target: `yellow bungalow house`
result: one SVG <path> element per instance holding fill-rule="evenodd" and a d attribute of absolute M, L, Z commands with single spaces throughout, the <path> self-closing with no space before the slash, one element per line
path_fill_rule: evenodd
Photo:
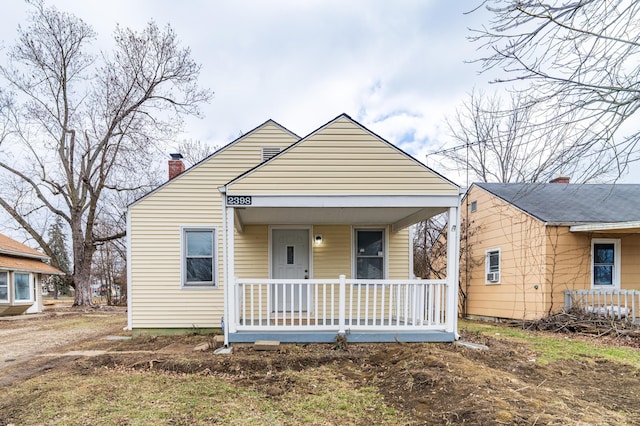
<path fill-rule="evenodd" d="M 632 314 L 637 320 L 640 304 L 640 286 L 640 185 L 620 184 L 570 184 L 568 178 L 558 178 L 549 183 L 522 184 L 474 183 L 464 197 L 462 217 L 468 220 L 468 239 L 463 232 L 462 244 L 469 247 L 461 274 L 461 284 L 466 295 L 466 316 L 519 319 L 537 319 L 577 303 L 589 311 Z"/>
<path fill-rule="evenodd" d="M 61 275 L 61 271 L 45 262 L 50 258 L 42 253 L 4 235 L 0 234 L 0 316 L 42 312 L 43 307 L 42 302 L 42 291 L 41 284 L 43 275 Z"/>
<path fill-rule="evenodd" d="M 450 341 L 455 338 L 457 322 L 457 264 L 458 238 L 450 238 L 448 275 L 445 280 L 416 280 L 413 273 L 410 225 L 446 211 L 450 220 L 453 235 L 457 235 L 459 211 L 459 188 L 415 159 L 343 114 L 302 139 L 270 119 L 132 204 L 128 210 L 128 327 L 135 332 L 150 333 L 223 327 L 226 344 L 266 339 L 290 342 L 331 342 L 340 334 L 352 341 Z"/>

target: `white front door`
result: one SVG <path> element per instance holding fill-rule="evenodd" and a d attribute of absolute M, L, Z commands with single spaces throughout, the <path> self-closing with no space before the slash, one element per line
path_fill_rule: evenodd
<path fill-rule="evenodd" d="M 272 229 L 272 279 L 309 279 L 309 229 Z M 278 311 L 287 310 L 307 310 L 308 302 L 307 286 L 284 284 L 273 286 L 271 297 L 273 309 Z"/>

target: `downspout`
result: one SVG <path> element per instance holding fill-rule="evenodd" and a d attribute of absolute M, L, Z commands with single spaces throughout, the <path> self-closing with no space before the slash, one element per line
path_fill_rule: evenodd
<path fill-rule="evenodd" d="M 127 208 L 126 221 L 126 251 L 127 273 L 127 325 L 124 330 L 132 331 L 132 271 L 131 238 L 131 213 L 130 208 Z"/>
<path fill-rule="evenodd" d="M 227 226 L 226 192 L 226 186 L 220 186 L 217 190 L 221 193 L 222 213 L 223 246 L 223 263 L 224 267 L 223 278 L 224 285 L 223 290 L 224 306 L 223 313 L 223 317 L 221 321 L 221 327 L 223 328 L 224 338 L 224 346 L 225 348 L 229 346 L 229 340 L 228 331 L 230 322 L 229 321 L 228 284 L 229 286 L 228 273 L 228 265 L 227 242 L 227 235 L 228 231 Z"/>
<path fill-rule="evenodd" d="M 469 268 L 470 258 L 469 239 L 470 223 L 470 189 L 467 185 L 465 200 L 465 213 L 466 221 L 464 229 L 465 235 L 465 264 L 464 289 L 465 293 L 464 310 L 463 314 L 466 316 L 467 313 L 468 293 L 470 286 Z"/>
<path fill-rule="evenodd" d="M 456 268 L 455 272 L 456 276 L 456 282 L 459 287 L 460 283 L 460 264 L 459 266 L 461 243 L 461 234 L 459 231 L 456 241 L 456 250 L 455 254 L 456 262 Z M 456 220 L 458 224 L 458 228 L 462 228 L 461 217 L 461 200 L 460 198 L 458 202 L 457 212 L 457 216 Z M 461 337 L 458 333 L 458 323 L 459 313 L 455 317 L 455 327 L 454 329 L 456 341 Z M 457 288 L 455 293 L 456 297 L 455 304 L 456 302 L 456 311 L 459 304 L 458 296 L 459 298 L 459 288 Z M 465 274 L 468 273 L 468 263 L 469 262 L 465 261 Z M 465 238 L 468 238 L 468 229 L 465 233 Z M 461 197 L 464 195 L 460 192 L 459 197 Z M 466 255 L 468 257 L 468 249 Z M 467 204 L 468 202 L 468 196 L 467 198 Z M 468 213 L 467 215 L 467 221 L 468 219 Z M 465 229 L 467 228 L 465 225 Z"/>

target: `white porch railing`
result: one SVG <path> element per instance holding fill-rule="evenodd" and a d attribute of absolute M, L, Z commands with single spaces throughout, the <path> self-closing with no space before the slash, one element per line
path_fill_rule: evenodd
<path fill-rule="evenodd" d="M 354 280 L 340 275 L 340 279 L 328 280 L 311 279 L 301 280 L 236 279 L 233 289 L 235 304 L 229 331 L 299 331 L 303 332 L 322 331 L 334 331 L 341 334 L 350 331 L 362 331 L 445 330 L 447 323 L 447 286 L 445 280 Z"/>
<path fill-rule="evenodd" d="M 593 289 L 591 290 L 569 290 L 565 291 L 565 310 L 576 308 L 586 312 L 608 317 L 621 319 L 626 318 L 635 323 L 640 322 L 640 290 L 600 289 Z"/>

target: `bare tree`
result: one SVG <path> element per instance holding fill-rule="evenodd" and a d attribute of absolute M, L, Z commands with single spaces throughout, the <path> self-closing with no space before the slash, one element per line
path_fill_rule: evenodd
<path fill-rule="evenodd" d="M 424 279 L 443 279 L 446 275 L 447 241 L 446 243 L 447 229 L 447 222 L 444 215 L 439 215 L 422 222 L 416 223 L 413 235 L 414 259 L 414 276 Z"/>
<path fill-rule="evenodd" d="M 446 277 L 447 269 L 447 253 L 448 223 L 445 215 L 438 215 L 415 225 L 413 235 L 414 276 L 426 279 L 442 279 Z M 465 315 L 468 290 L 468 270 L 478 264 L 478 260 L 474 259 L 469 255 L 474 245 L 468 240 L 475 236 L 479 228 L 464 218 L 461 224 L 463 240 L 460 249 L 459 257 L 460 273 L 458 278 L 459 304 L 459 312 Z"/>
<path fill-rule="evenodd" d="M 0 75 L 15 96 L 2 111 L 7 128 L 1 147 L 0 169 L 4 183 L 0 190 L 0 204 L 13 218 L 53 258 L 52 249 L 44 238 L 40 222 L 43 212 L 60 217 L 69 224 L 72 243 L 73 280 L 76 305 L 92 305 L 90 286 L 91 265 L 96 246 L 124 236 L 123 228 L 114 233 L 103 233 L 95 226 L 104 215 L 114 213 L 106 200 L 142 190 L 153 184 L 151 175 L 145 175 L 145 170 L 151 170 L 159 144 L 168 141 L 179 130 L 185 114 L 199 114 L 199 106 L 210 99 L 212 93 L 197 86 L 200 68 L 191 58 L 189 49 L 180 46 L 176 35 L 169 25 L 162 30 L 152 21 L 141 32 L 119 27 L 114 31 L 114 51 L 95 56 L 86 52 L 96 35 L 89 25 L 74 16 L 44 5 L 41 0 L 32 0 L 28 26 L 18 30 L 18 39 L 14 47 L 8 50 L 6 63 L 0 66 Z"/>
<path fill-rule="evenodd" d="M 179 153 L 183 155 L 183 160 L 186 167 L 190 167 L 201 161 L 216 151 L 218 147 L 199 140 L 183 140 L 176 148 Z"/>
<path fill-rule="evenodd" d="M 539 133 L 547 135 L 565 135 L 572 140 L 584 162 L 592 165 L 580 171 L 580 180 L 585 181 L 609 171 L 618 177 L 627 170 L 629 162 L 639 160 L 637 147 L 640 137 L 638 125 L 630 120 L 640 107 L 640 60 L 640 2 L 625 0 L 602 1 L 598 0 L 547 1 L 527 0 L 486 0 L 483 4 L 493 17 L 487 26 L 473 31 L 471 38 L 487 49 L 488 55 L 478 60 L 483 71 L 497 73 L 496 82 L 509 82 L 528 95 L 528 103 L 540 112 L 532 122 Z"/>
<path fill-rule="evenodd" d="M 540 182 L 569 170 L 576 171 L 591 167 L 591 163 L 583 161 L 581 144 L 576 144 L 567 134 L 547 133 L 541 132 L 536 128 L 535 117 L 536 111 L 523 93 L 511 93 L 507 104 L 496 94 L 489 96 L 482 92 L 473 91 L 469 97 L 456 111 L 455 115 L 447 119 L 449 130 L 456 146 L 432 153 L 447 160 L 443 164 L 451 163 L 456 169 L 469 171 L 471 181 L 494 182 Z"/>

